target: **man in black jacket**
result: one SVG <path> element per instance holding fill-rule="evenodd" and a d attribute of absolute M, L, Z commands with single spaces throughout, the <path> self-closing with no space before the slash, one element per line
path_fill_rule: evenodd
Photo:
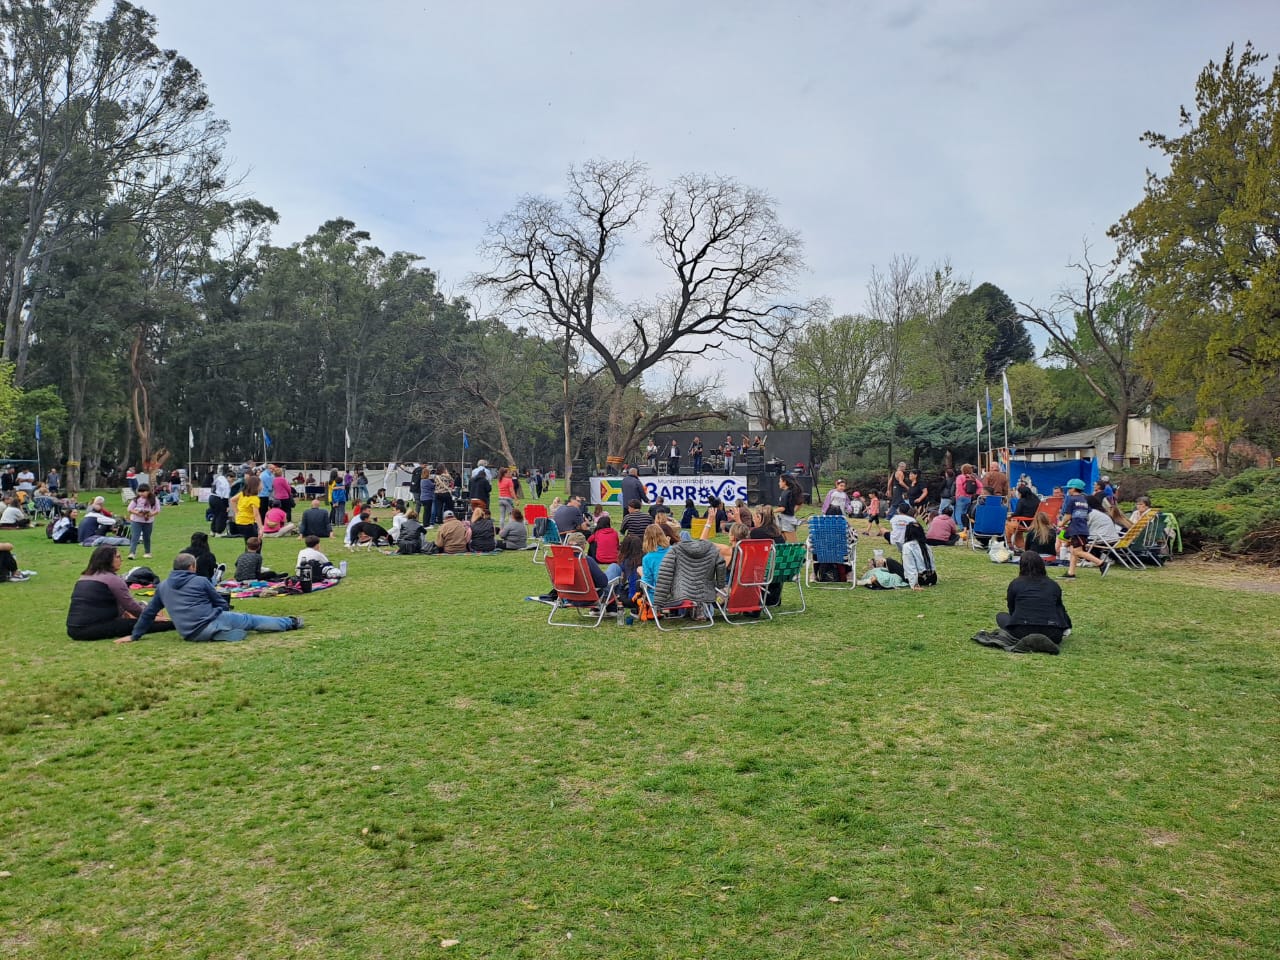
<path fill-rule="evenodd" d="M 329 513 L 323 506 L 320 498 L 312 499 L 311 507 L 302 514 L 299 533 L 302 538 L 312 535 L 325 539 L 332 537 L 332 526 Z"/>
<path fill-rule="evenodd" d="M 621 503 L 625 506 L 635 499 L 644 505 L 648 500 L 644 484 L 639 478 L 637 468 L 632 467 L 622 479 L 621 486 Z"/>

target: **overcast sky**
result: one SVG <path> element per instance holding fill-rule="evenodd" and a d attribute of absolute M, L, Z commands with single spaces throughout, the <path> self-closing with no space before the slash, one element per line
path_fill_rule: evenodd
<path fill-rule="evenodd" d="M 1192 102 L 1195 77 L 1232 42 L 1280 53 L 1280 3 L 1238 0 L 1049 3 L 942 0 L 891 2 L 761 2 L 718 0 L 451 2 L 291 0 L 139 0 L 158 17 L 160 42 L 181 52 L 202 72 L 218 115 L 230 123 L 229 153 L 249 192 L 281 213 L 275 243 L 293 243 L 336 215 L 354 220 L 383 250 L 412 250 L 440 275 L 446 289 L 462 294 L 466 276 L 484 266 L 476 251 L 486 229 L 526 193 L 560 194 L 567 166 L 592 157 L 642 160 L 660 183 L 687 171 L 731 175 L 774 196 L 781 220 L 804 236 L 807 266 L 795 293 L 801 298 L 826 297 L 838 314 L 862 309 L 870 270 L 906 253 L 926 264 L 948 258 L 963 277 L 998 284 L 1016 301 L 1046 302 L 1070 276 L 1065 266 L 1086 239 L 1109 256 L 1105 230 L 1140 198 L 1145 170 L 1161 161 L 1138 140 L 1144 130 L 1175 132 L 1179 105 Z M 660 279 L 638 238 L 613 282 L 627 296 L 642 297 Z M 727 390 L 743 394 L 750 380 L 747 364 L 728 364 Z"/>

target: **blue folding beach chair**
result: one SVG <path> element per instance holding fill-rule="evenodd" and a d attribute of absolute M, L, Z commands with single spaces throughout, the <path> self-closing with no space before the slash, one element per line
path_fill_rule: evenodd
<path fill-rule="evenodd" d="M 806 543 L 806 584 L 812 587 L 850 589 L 856 585 L 856 554 L 857 532 L 851 528 L 844 516 L 837 515 L 829 516 L 822 515 L 809 518 L 809 533 Z M 846 565 L 848 569 L 846 578 L 842 580 L 820 579 L 818 565 Z"/>

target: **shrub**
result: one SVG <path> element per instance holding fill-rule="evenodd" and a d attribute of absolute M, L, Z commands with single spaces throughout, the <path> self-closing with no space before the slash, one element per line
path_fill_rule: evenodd
<path fill-rule="evenodd" d="M 1178 519 L 1185 545 L 1193 549 L 1214 549 L 1268 562 L 1280 561 L 1280 470 L 1252 469 L 1230 478 L 1220 478 L 1204 489 L 1177 489 L 1166 487 L 1152 489 L 1149 495 L 1157 508 L 1173 513 Z"/>

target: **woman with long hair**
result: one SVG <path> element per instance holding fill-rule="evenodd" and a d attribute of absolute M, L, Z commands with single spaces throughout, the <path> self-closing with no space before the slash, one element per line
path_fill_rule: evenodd
<path fill-rule="evenodd" d="M 654 523 L 646 528 L 643 539 L 644 556 L 642 562 L 642 579 L 651 587 L 656 586 L 658 572 L 663 558 L 672 544 L 669 535 L 660 524 Z"/>
<path fill-rule="evenodd" d="M 110 638 L 119 643 L 129 642 L 137 619 L 144 607 L 131 594 L 126 583 L 119 575 L 123 560 L 116 546 L 97 546 L 91 554 L 88 565 L 74 586 L 66 623 L 68 636 L 74 640 L 90 641 Z M 171 621 L 157 618 L 147 632 L 161 632 L 175 629 Z"/>
<path fill-rule="evenodd" d="M 500 523 L 505 525 L 516 505 L 516 498 L 515 481 L 510 468 L 504 467 L 499 470 L 498 479 L 498 485 L 500 516 Z"/>
<path fill-rule="evenodd" d="M 927 571 L 933 571 L 933 558 L 930 547 L 927 543 L 924 529 L 917 523 L 913 521 L 906 526 L 902 548 L 902 561 L 905 574 L 904 578 L 913 590 L 922 589 L 926 584 L 921 582 L 921 575 Z"/>
<path fill-rule="evenodd" d="M 801 492 L 798 484 L 793 477 L 784 474 L 779 477 L 779 485 L 782 490 L 781 501 L 781 511 L 777 518 L 777 524 L 788 542 L 795 542 L 799 521 L 796 513 L 801 501 Z"/>
<path fill-rule="evenodd" d="M 758 519 L 753 529 L 753 537 L 757 539 L 768 539 L 778 543 L 786 543 L 787 539 L 777 524 L 774 510 L 772 506 L 767 504 L 760 507 L 758 513 Z"/>
<path fill-rule="evenodd" d="M 1041 510 L 1032 518 L 1031 523 L 1026 531 L 1023 550 L 1039 554 L 1043 557 L 1058 558 L 1058 528 L 1048 514 Z"/>
<path fill-rule="evenodd" d="M 131 527 L 128 559 L 134 560 L 139 540 L 143 543 L 145 558 L 151 558 L 151 537 L 155 518 L 162 508 L 151 486 L 144 484 L 139 486 L 135 497 L 128 502 L 127 509 Z"/>
<path fill-rule="evenodd" d="M 1061 586 L 1048 577 L 1043 559 L 1037 551 L 1025 550 L 1020 557 L 1018 577 L 1012 580 L 1007 590 L 1007 611 L 996 614 L 997 625 L 1020 639 L 1032 633 L 1042 634 L 1059 644 L 1071 630 L 1071 621 L 1063 603 Z"/>

